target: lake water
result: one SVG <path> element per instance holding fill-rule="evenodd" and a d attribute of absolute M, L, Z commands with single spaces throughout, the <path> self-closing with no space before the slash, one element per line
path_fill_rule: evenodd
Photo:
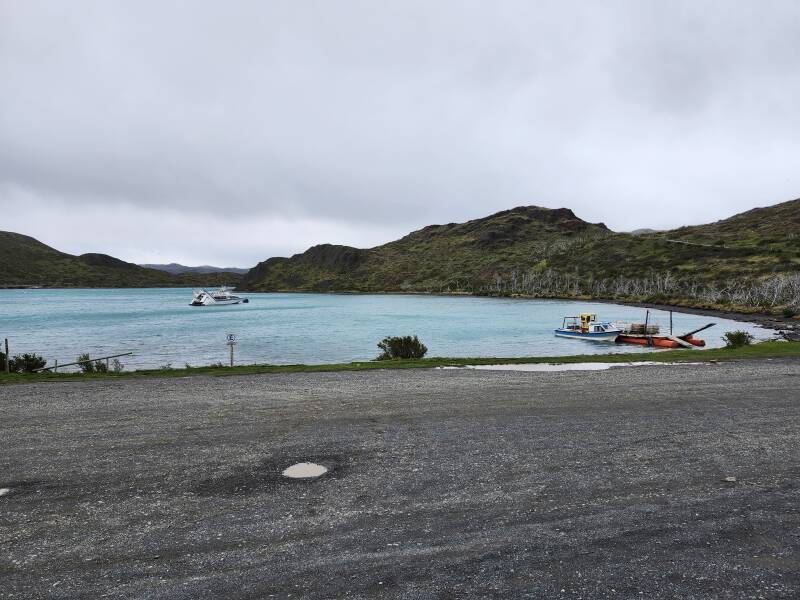
<path fill-rule="evenodd" d="M 234 356 L 237 364 L 266 363 L 282 364 L 347 362 L 374 358 L 379 352 L 376 345 L 384 336 L 417 334 L 429 349 L 428 356 L 469 357 L 493 356 L 508 357 L 650 351 L 641 347 L 556 338 L 552 330 L 561 324 L 563 316 L 595 311 L 602 320 L 643 321 L 645 309 L 616 305 L 574 301 L 395 295 L 303 294 L 242 294 L 250 299 L 248 304 L 218 307 L 190 307 L 190 289 L 74 289 L 68 290 L 0 290 L 0 338 L 8 337 L 12 353 L 35 352 L 60 363 L 72 362 L 78 354 L 88 351 L 93 357 L 132 351 L 135 355 L 122 358 L 126 369 L 156 367 L 169 363 L 176 367 L 205 365 L 229 361 L 226 333 L 235 333 L 239 337 Z M 770 338 L 773 332 L 749 324 L 708 317 L 674 313 L 675 333 L 689 331 L 714 320 L 717 326 L 701 334 L 711 348 L 722 345 L 720 335 L 729 330 L 747 330 L 759 338 Z M 668 327 L 668 313 L 654 312 L 652 320 Z"/>

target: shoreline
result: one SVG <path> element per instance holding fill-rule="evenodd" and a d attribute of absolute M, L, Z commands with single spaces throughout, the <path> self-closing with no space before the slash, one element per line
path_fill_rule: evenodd
<path fill-rule="evenodd" d="M 800 341 L 800 322 L 796 319 L 762 312 L 748 313 L 720 309 L 689 307 L 674 305 L 644 302 L 611 300 L 603 299 L 594 299 L 588 301 L 609 304 L 617 304 L 656 310 L 699 315 L 757 324 L 762 327 L 776 331 L 783 338 L 792 341 Z"/>
<path fill-rule="evenodd" d="M 120 380 L 150 378 L 178 378 L 183 379 L 203 376 L 212 378 L 245 375 L 351 372 L 355 371 L 426 370 L 447 367 L 464 367 L 494 365 L 575 364 L 598 363 L 628 363 L 655 362 L 671 364 L 688 363 L 718 363 L 746 360 L 753 361 L 779 359 L 800 360 L 800 343 L 781 340 L 772 340 L 736 348 L 689 349 L 675 349 L 644 353 L 584 354 L 537 357 L 482 357 L 460 358 L 435 357 L 419 359 L 395 360 L 321 364 L 291 364 L 287 365 L 265 364 L 238 365 L 233 367 L 213 366 L 125 371 L 120 373 L 98 373 L 86 374 L 77 372 L 55 373 L 44 371 L 30 374 L 14 373 L 8 374 L 0 372 L 0 386 L 17 384 L 38 383 L 75 382 L 93 380 Z"/>
<path fill-rule="evenodd" d="M 462 297 L 517 299 L 524 300 L 559 300 L 577 302 L 587 302 L 637 307 L 663 311 L 708 316 L 750 323 L 775 331 L 781 338 L 792 341 L 800 341 L 800 319 L 760 311 L 745 312 L 721 308 L 695 307 L 682 305 L 608 298 L 581 298 L 556 296 L 502 295 L 485 295 L 466 292 L 379 291 L 338 290 L 334 291 L 285 290 L 262 291 L 252 290 L 240 290 L 234 287 L 234 291 L 242 293 L 269 294 L 348 295 L 384 295 Z M 141 287 L 56 287 L 34 286 L 0 287 L 0 291 L 5 290 L 65 290 L 88 289 L 192 289 L 183 285 L 175 286 Z"/>
<path fill-rule="evenodd" d="M 637 307 L 656 310 L 721 318 L 741 322 L 752 323 L 774 331 L 785 340 L 800 341 L 800 319 L 759 311 L 755 312 L 744 312 L 720 308 L 705 308 L 671 304 L 603 298 L 580 298 L 553 296 L 505 295 L 483 295 L 466 292 L 421 292 L 399 291 L 371 291 L 367 292 L 351 290 L 324 292 L 301 290 L 252 291 L 235 289 L 241 293 L 256 293 L 260 294 L 283 293 L 321 295 L 387 295 L 465 297 L 534 300 L 560 300 L 576 302 L 587 302 Z"/>

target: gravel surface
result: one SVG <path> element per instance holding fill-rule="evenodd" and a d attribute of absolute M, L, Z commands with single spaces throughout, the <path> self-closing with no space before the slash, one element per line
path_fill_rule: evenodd
<path fill-rule="evenodd" d="M 768 360 L 719 364 L 617 368 L 606 371 L 541 373 L 463 370 L 384 371 L 175 379 L 134 379 L 21 385 L 0 387 L 0 489 L 8 489 L 0 498 L 0 596 L 11 598 L 431 598 L 797 598 L 800 593 L 800 360 Z M 281 471 L 297 462 L 315 462 L 330 470 L 312 481 L 282 478 Z"/>

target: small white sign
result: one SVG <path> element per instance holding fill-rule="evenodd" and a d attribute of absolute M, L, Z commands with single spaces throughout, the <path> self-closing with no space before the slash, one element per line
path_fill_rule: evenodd
<path fill-rule="evenodd" d="M 226 337 L 227 339 L 227 343 L 230 344 L 234 344 L 237 342 L 237 338 L 236 334 L 230 333 L 228 333 Z"/>

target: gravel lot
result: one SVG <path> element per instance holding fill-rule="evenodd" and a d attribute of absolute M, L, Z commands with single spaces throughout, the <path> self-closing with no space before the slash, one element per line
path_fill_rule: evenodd
<path fill-rule="evenodd" d="M 533 373 L 450 370 L 386 371 L 209 378 L 117 380 L 0 387 L 0 487 L 9 490 L 0 499 L 0 596 L 12 598 L 550 598 L 797 598 L 800 584 L 800 360 L 622 368 L 593 372 Z M 288 480 L 279 473 L 290 464 L 311 459 L 328 467 L 329 473 L 314 481 Z"/>

